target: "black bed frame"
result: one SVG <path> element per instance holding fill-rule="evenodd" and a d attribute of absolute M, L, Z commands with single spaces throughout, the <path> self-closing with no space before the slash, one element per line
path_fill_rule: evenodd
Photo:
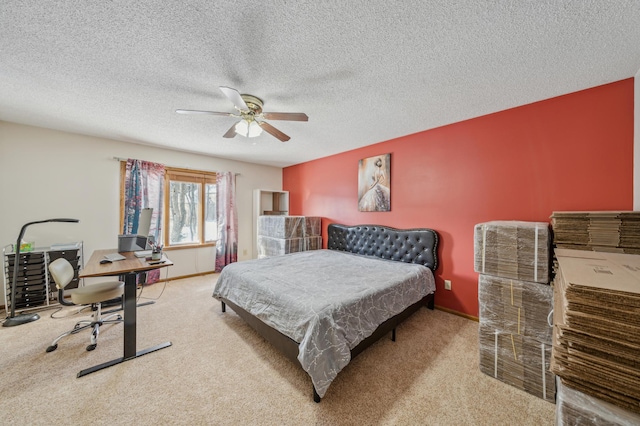
<path fill-rule="evenodd" d="M 378 225 L 362 225 L 350 226 L 335 224 L 329 224 L 328 229 L 328 249 L 348 252 L 357 254 L 375 256 L 384 259 L 425 265 L 435 272 L 438 265 L 437 255 L 438 235 L 436 231 L 425 228 L 401 230 Z M 298 343 L 268 325 L 245 310 L 225 299 L 221 299 L 222 312 L 226 312 L 227 304 L 242 318 L 264 338 L 295 363 L 299 365 L 298 356 Z M 432 293 L 410 306 L 402 312 L 384 322 L 368 337 L 351 350 L 351 360 L 390 331 L 392 341 L 395 341 L 396 327 L 422 306 L 434 310 L 434 294 Z M 313 386 L 313 400 L 319 403 L 321 399 Z"/>

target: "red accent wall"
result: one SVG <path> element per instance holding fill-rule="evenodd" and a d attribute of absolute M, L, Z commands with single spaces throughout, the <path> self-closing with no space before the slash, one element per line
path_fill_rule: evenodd
<path fill-rule="evenodd" d="M 549 221 L 552 211 L 581 210 L 631 210 L 633 206 L 633 78 L 613 83 L 476 118 L 289 167 L 283 170 L 283 189 L 290 192 L 290 213 L 294 215 L 322 216 L 326 248 L 326 226 L 333 222 L 348 224 L 381 224 L 398 228 L 427 227 L 437 230 L 442 238 L 439 249 L 440 265 L 436 273 L 436 304 L 472 316 L 478 316 L 477 274 L 474 270 L 474 224 L 495 220 Z M 391 152 L 391 212 L 357 212 L 358 161 L 363 158 Z M 452 280 L 452 291 L 444 290 L 443 279 Z"/>

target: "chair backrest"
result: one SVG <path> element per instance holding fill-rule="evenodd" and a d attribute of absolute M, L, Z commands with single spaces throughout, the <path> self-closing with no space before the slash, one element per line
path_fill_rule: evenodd
<path fill-rule="evenodd" d="M 52 277 L 56 284 L 56 287 L 60 290 L 64 289 L 73 279 L 75 275 L 75 272 L 70 262 L 63 258 L 59 258 L 49 264 L 49 271 Z"/>

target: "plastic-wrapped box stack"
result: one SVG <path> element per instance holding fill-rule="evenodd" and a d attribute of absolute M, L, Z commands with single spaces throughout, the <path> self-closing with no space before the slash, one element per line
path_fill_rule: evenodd
<path fill-rule="evenodd" d="M 555 402 L 555 377 L 549 370 L 552 342 L 551 314 L 553 307 L 553 289 L 549 286 L 550 242 L 549 224 L 541 222 L 495 221 L 476 225 L 474 232 L 474 270 L 480 274 L 478 284 L 480 325 L 479 330 L 480 370 L 488 375 L 550 402 Z"/>
<path fill-rule="evenodd" d="M 293 216 L 275 216 L 265 215 L 258 218 L 257 240 L 258 246 L 258 257 L 260 258 L 280 255 L 302 251 L 319 249 L 322 247 L 321 228 L 321 217 Z"/>
<path fill-rule="evenodd" d="M 557 249 L 556 254 L 559 266 L 554 283 L 554 337 L 551 368 L 566 388 L 592 397 L 592 404 L 587 408 L 571 412 L 586 422 L 594 414 L 608 409 L 607 402 L 620 408 L 616 413 L 622 413 L 621 419 L 640 414 L 640 291 L 640 256 L 620 253 L 610 253 Z M 622 421 L 617 422 L 589 424 L 639 424 Z"/>
<path fill-rule="evenodd" d="M 476 225 L 474 234 L 475 240 L 475 247 L 474 266 L 476 272 L 495 276 L 545 284 L 549 284 L 550 248 L 550 242 L 549 223 L 540 222 L 507 221 L 494 221 Z"/>

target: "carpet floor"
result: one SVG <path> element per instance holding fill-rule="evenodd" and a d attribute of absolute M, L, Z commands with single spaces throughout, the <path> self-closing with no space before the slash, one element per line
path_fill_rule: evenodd
<path fill-rule="evenodd" d="M 168 341 L 172 346 L 77 379 L 77 371 L 123 356 L 122 324 L 102 326 L 97 348 L 90 352 L 84 351 L 89 342 L 89 331 L 63 338 L 54 352 L 45 352 L 51 341 L 89 314 L 72 307 L 42 311 L 40 320 L 20 326 L 0 328 L 0 423 L 9 425 L 24 424 L 120 425 L 134 424 L 248 425 L 553 425 L 555 405 L 503 383 L 480 372 L 478 365 L 478 323 L 446 312 L 421 308 L 397 329 L 397 342 L 384 338 L 355 358 L 336 378 L 320 404 L 313 403 L 311 380 L 305 372 L 274 349 L 230 309 L 222 314 L 219 302 L 210 297 L 218 274 L 159 283 L 143 288 L 138 302 L 156 301 L 137 310 L 137 350 Z"/>

